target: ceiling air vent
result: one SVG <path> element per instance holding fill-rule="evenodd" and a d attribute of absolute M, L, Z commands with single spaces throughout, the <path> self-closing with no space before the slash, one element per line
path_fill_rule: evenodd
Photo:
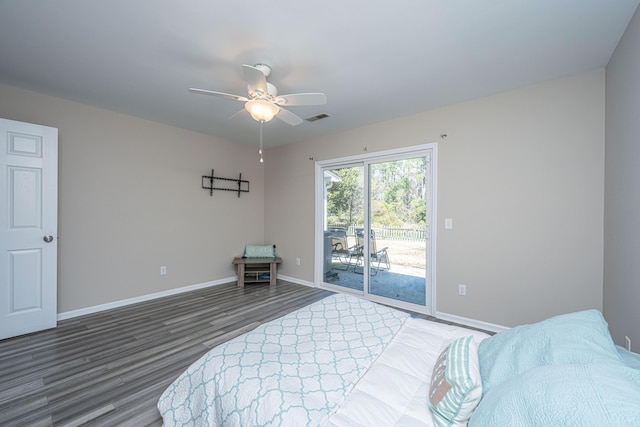
<path fill-rule="evenodd" d="M 325 113 L 321 113 L 321 114 L 304 119 L 309 122 L 313 122 L 319 120 L 329 117 L 329 115 Z"/>

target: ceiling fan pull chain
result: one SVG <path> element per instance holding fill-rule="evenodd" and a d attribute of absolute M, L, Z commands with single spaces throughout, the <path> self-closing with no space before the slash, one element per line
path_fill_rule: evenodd
<path fill-rule="evenodd" d="M 263 148 L 263 125 L 264 121 L 261 120 L 260 123 L 260 141 L 259 139 L 260 146 L 259 150 L 260 158 L 260 162 L 263 163 L 263 154 L 262 156 Z"/>

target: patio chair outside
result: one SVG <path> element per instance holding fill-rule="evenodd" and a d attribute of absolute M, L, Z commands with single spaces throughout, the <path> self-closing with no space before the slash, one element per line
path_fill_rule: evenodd
<path fill-rule="evenodd" d="M 347 229 L 335 227 L 328 230 L 331 234 L 332 254 L 333 259 L 338 260 L 340 264 L 344 266 L 344 268 L 335 268 L 337 269 L 346 270 L 357 265 L 359 254 L 357 245 L 348 246 Z"/>
<path fill-rule="evenodd" d="M 388 271 L 390 268 L 390 263 L 388 253 L 388 247 L 384 247 L 378 251 L 376 242 L 375 231 L 371 229 L 370 236 L 370 265 L 371 275 L 375 275 L 380 271 Z M 363 258 L 364 244 L 364 229 L 356 229 L 356 237 L 359 254 L 359 258 L 357 262 L 359 264 Z"/>

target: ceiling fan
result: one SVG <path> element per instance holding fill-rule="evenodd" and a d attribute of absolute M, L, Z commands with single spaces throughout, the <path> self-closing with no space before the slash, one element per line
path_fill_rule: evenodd
<path fill-rule="evenodd" d="M 299 93 L 284 95 L 278 95 L 276 86 L 266 81 L 271 72 L 271 68 L 264 64 L 257 64 L 253 66 L 247 65 L 242 66 L 245 79 L 248 84 L 247 88 L 248 96 L 243 96 L 196 88 L 189 88 L 189 92 L 232 99 L 238 101 L 245 102 L 244 110 L 248 111 L 255 120 L 261 123 L 268 122 L 275 117 L 292 126 L 297 126 L 303 122 L 302 118 L 282 107 L 321 105 L 326 104 L 326 97 L 324 93 Z M 243 111 L 236 112 L 232 117 Z"/>

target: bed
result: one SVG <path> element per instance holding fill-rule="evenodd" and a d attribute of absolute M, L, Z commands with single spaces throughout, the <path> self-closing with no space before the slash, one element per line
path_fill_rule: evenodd
<path fill-rule="evenodd" d="M 159 399 L 158 408 L 166 426 L 417 426 L 587 425 L 611 425 L 640 426 L 640 360 L 636 354 L 615 347 L 600 312 L 591 310 L 559 316 L 537 324 L 521 326 L 492 336 L 468 329 L 419 319 L 401 311 L 345 294 L 336 294 L 268 323 L 214 348 L 195 362 L 168 387 Z"/>

